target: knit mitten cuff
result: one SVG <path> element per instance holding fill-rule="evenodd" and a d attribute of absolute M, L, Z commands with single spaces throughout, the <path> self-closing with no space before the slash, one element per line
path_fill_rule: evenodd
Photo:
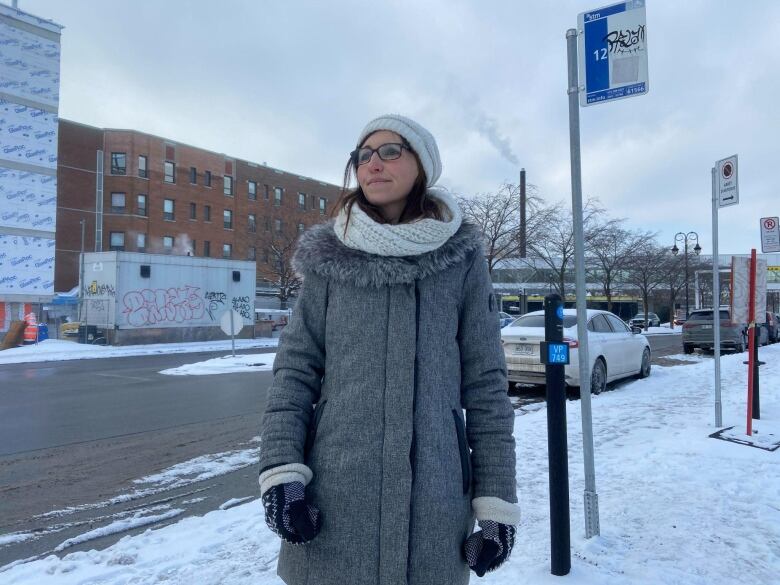
<path fill-rule="evenodd" d="M 521 519 L 521 513 L 519 505 L 511 503 L 497 497 L 484 496 L 472 499 L 472 508 L 478 521 L 491 520 L 498 523 L 513 526 L 518 525 Z"/>
<path fill-rule="evenodd" d="M 260 474 L 259 479 L 261 497 L 270 488 L 277 485 L 299 481 L 305 486 L 313 479 L 313 472 L 306 465 L 298 463 L 291 463 L 278 466 L 267 470 Z"/>

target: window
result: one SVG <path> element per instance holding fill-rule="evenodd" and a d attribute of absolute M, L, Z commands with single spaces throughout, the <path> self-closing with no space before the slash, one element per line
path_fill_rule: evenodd
<path fill-rule="evenodd" d="M 254 233 L 257 231 L 256 228 L 256 215 L 254 214 L 249 214 L 248 217 L 248 230 L 250 233 Z"/>
<path fill-rule="evenodd" d="M 223 247 L 222 254 L 223 258 L 231 258 L 232 256 L 232 245 L 224 242 Z"/>
<path fill-rule="evenodd" d="M 611 333 L 612 331 L 603 315 L 599 314 L 594 317 L 590 321 L 587 326 L 588 330 L 600 333 Z"/>
<path fill-rule="evenodd" d="M 190 167 L 190 183 L 193 184 L 197 184 L 197 171 L 196 167 Z"/>
<path fill-rule="evenodd" d="M 110 250 L 115 251 L 124 251 L 125 247 L 125 236 L 124 232 L 110 232 Z"/>
<path fill-rule="evenodd" d="M 189 205 L 190 213 L 190 219 L 192 220 L 197 220 L 196 203 L 191 202 Z"/>
<path fill-rule="evenodd" d="M 248 198 L 251 200 L 256 200 L 257 198 L 257 183 L 254 181 L 248 181 Z"/>
<path fill-rule="evenodd" d="M 269 254 L 268 250 L 265 250 L 263 256 L 263 261 L 266 265 L 267 264 L 269 263 Z"/>
<path fill-rule="evenodd" d="M 138 176 L 142 178 L 148 178 L 147 163 L 147 157 L 144 155 L 138 155 Z"/>
<path fill-rule="evenodd" d="M 175 219 L 175 204 L 174 200 L 170 199 L 164 199 L 164 211 L 163 216 L 165 220 L 174 221 Z"/>
<path fill-rule="evenodd" d="M 232 218 L 232 211 L 227 209 L 223 210 L 223 225 L 224 229 L 233 229 Z"/>
<path fill-rule="evenodd" d="M 163 244 L 164 252 L 167 253 L 172 253 L 174 244 L 174 237 L 170 236 L 163 236 Z"/>
<path fill-rule="evenodd" d="M 203 254 L 206 258 L 210 256 L 210 241 L 204 241 L 203 244 Z"/>
<path fill-rule="evenodd" d="M 195 256 L 196 254 L 196 240 L 192 239 L 190 243 L 190 247 L 188 251 L 188 255 L 191 256 Z"/>
<path fill-rule="evenodd" d="M 233 179 L 230 175 L 225 175 L 223 179 L 223 191 L 226 196 L 233 196 Z"/>
<path fill-rule="evenodd" d="M 204 221 L 206 222 L 210 222 L 211 220 L 211 206 L 209 205 L 204 205 L 203 216 Z"/>
<path fill-rule="evenodd" d="M 306 209 L 306 194 L 304 193 L 300 193 L 299 191 L 298 196 L 299 209 L 304 210 Z"/>
<path fill-rule="evenodd" d="M 136 243 L 136 247 L 139 252 L 144 252 L 146 248 L 146 234 L 144 233 L 139 233 L 137 234 Z"/>
<path fill-rule="evenodd" d="M 622 320 L 615 316 L 610 314 L 604 315 L 615 333 L 630 333 L 631 331 L 628 327 Z"/>
<path fill-rule="evenodd" d="M 282 220 L 280 219 L 275 219 L 274 222 L 274 228 L 276 233 L 281 233 L 282 231 Z"/>
<path fill-rule="evenodd" d="M 175 183 L 175 163 L 168 161 L 164 161 L 164 182 L 169 183 Z"/>
<path fill-rule="evenodd" d="M 249 246 L 247 250 L 247 260 L 253 261 L 256 260 L 256 248 L 252 246 Z"/>
<path fill-rule="evenodd" d="M 126 153 L 122 152 L 111 152 L 111 174 L 116 175 L 126 175 Z"/>
<path fill-rule="evenodd" d="M 319 209 L 320 215 L 325 215 L 326 211 L 327 198 L 321 197 L 319 199 Z"/>
<path fill-rule="evenodd" d="M 117 213 L 124 213 L 125 211 L 126 200 L 125 193 L 111 192 L 111 206 L 112 212 Z"/>
<path fill-rule="evenodd" d="M 265 219 L 265 231 L 270 231 L 270 219 L 271 218 L 267 217 Z"/>
<path fill-rule="evenodd" d="M 270 189 L 269 185 L 265 184 L 264 185 L 264 200 L 268 201 L 269 199 Z"/>
<path fill-rule="evenodd" d="M 137 215 L 146 217 L 148 215 L 147 204 L 147 195 L 143 194 L 137 194 L 137 206 L 136 211 Z"/>
<path fill-rule="evenodd" d="M 212 183 L 212 175 L 211 171 L 205 171 L 204 176 L 204 182 L 205 186 L 210 187 L 211 187 Z"/>
<path fill-rule="evenodd" d="M 305 229 L 305 225 L 302 223 L 298 223 L 298 233 L 302 233 Z"/>
<path fill-rule="evenodd" d="M 283 188 L 279 187 L 275 187 L 274 190 L 274 205 L 276 206 L 280 206 L 281 204 L 283 192 Z"/>

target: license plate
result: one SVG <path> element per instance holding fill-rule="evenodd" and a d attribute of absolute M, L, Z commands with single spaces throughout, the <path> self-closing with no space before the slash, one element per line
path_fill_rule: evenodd
<path fill-rule="evenodd" d="M 711 329 L 714 327 L 711 325 L 702 325 L 701 328 L 704 329 Z"/>
<path fill-rule="evenodd" d="M 516 344 L 514 350 L 514 354 L 525 355 L 530 355 L 534 353 L 534 346 L 531 344 Z"/>

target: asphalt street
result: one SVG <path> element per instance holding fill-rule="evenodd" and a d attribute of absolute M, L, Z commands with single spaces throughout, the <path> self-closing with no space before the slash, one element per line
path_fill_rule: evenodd
<path fill-rule="evenodd" d="M 138 512 L 147 513 L 165 502 L 189 515 L 208 513 L 231 499 L 257 497 L 256 465 L 161 493 L 105 504 L 109 499 L 132 493 L 137 487 L 132 481 L 200 456 L 255 447 L 272 375 L 270 371 L 209 376 L 165 376 L 158 371 L 226 354 L 214 352 L 6 365 L 0 367 L 0 534 L 36 532 L 39 538 L 0 547 L 0 566 L 18 559 L 50 554 L 62 541 Z M 680 335 L 650 336 L 655 363 L 663 363 L 664 356 L 682 353 Z M 124 535 L 144 531 L 146 526 L 73 545 L 64 552 L 106 547 Z M 512 401 L 517 409 L 544 399 L 544 388 L 528 388 L 513 392 Z M 181 516 L 156 523 L 155 527 L 180 520 Z M 272 348 L 241 353 L 274 352 Z M 47 516 L 56 509 L 64 512 Z"/>

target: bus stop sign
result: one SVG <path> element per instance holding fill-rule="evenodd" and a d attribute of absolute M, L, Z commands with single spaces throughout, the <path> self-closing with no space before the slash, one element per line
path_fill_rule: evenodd
<path fill-rule="evenodd" d="M 585 106 L 645 94 L 649 90 L 647 47 L 647 32 L 644 0 L 627 0 L 627 1 L 578 14 L 578 47 L 579 83 L 584 85 L 584 91 L 580 91 L 580 106 Z"/>

